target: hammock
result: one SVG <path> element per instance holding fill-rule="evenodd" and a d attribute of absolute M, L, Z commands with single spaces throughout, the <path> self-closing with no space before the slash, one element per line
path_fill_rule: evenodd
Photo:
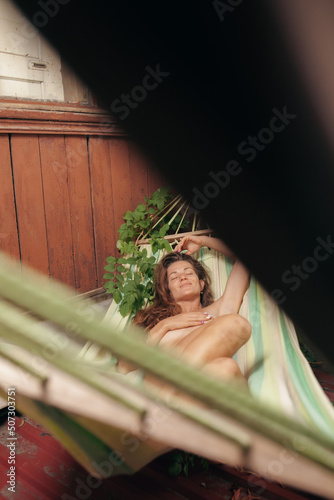
<path fill-rule="evenodd" d="M 315 376 L 308 362 L 301 351 L 293 323 L 271 298 L 259 283 L 252 276 L 249 288 L 245 295 L 239 313 L 250 321 L 252 328 L 252 337 L 238 352 L 234 357 L 243 373 L 247 377 L 250 390 L 257 400 L 302 422 L 315 429 L 319 429 L 332 437 L 334 436 L 334 409 Z M 203 248 L 193 256 L 206 266 L 212 277 L 212 283 L 213 295 L 215 300 L 221 296 L 234 262 L 215 251 Z M 119 306 L 113 301 L 106 314 L 104 321 L 111 323 L 121 329 L 125 329 L 129 324 L 132 318 L 131 314 L 124 318 L 118 313 Z M 80 354 L 96 360 L 99 352 L 94 345 L 88 343 Z M 163 252 L 157 252 L 155 255 L 157 263 L 162 256 Z"/>
<path fill-rule="evenodd" d="M 158 456 L 172 448 L 180 448 L 214 460 L 246 467 L 266 477 L 331 498 L 334 487 L 334 412 L 299 348 L 293 325 L 253 278 L 239 313 L 250 319 L 253 329 L 252 338 L 237 354 L 236 359 L 244 373 L 249 372 L 249 385 L 254 398 L 204 374 L 162 351 L 145 344 L 141 335 L 129 325 L 130 318 L 121 317 L 116 304 L 112 304 L 103 320 L 90 312 L 85 302 L 64 300 L 69 294 L 61 285 L 54 285 L 51 291 L 48 283 L 31 272 L 22 280 L 19 272 L 3 257 L 0 263 L 0 294 L 5 300 L 0 300 L 0 357 L 0 395 L 6 399 L 8 387 L 16 387 L 16 404 L 20 411 L 48 428 L 53 434 L 89 473 L 98 477 L 134 473 Z M 186 403 L 178 397 L 163 402 L 157 393 L 148 391 L 138 371 L 126 377 L 116 372 L 112 353 L 131 362 L 193 396 L 195 403 Z M 202 249 L 198 256 L 213 272 L 215 297 L 221 294 L 232 264 L 214 251 Z M 33 313 L 30 317 L 16 306 L 29 310 Z M 40 323 L 40 317 L 51 321 L 52 325 Z"/>

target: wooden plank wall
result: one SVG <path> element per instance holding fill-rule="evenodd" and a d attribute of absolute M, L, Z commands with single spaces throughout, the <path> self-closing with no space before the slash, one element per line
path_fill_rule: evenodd
<path fill-rule="evenodd" d="M 143 199 L 144 195 L 150 196 L 156 189 L 166 183 L 158 173 L 151 168 L 126 137 L 49 134 L 18 134 L 0 134 L 0 249 L 23 262 L 28 265 L 55 279 L 74 287 L 79 292 L 86 292 L 103 286 L 103 276 L 107 256 L 118 254 L 116 244 L 118 235 L 117 230 L 123 222 L 122 216 L 126 210 L 133 210 Z"/>

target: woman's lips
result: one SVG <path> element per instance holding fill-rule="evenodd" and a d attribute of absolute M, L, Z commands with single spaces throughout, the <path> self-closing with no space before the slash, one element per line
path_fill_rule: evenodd
<path fill-rule="evenodd" d="M 182 284 L 181 283 L 180 288 L 188 285 L 192 285 L 191 284 L 190 282 L 187 282 Z"/>

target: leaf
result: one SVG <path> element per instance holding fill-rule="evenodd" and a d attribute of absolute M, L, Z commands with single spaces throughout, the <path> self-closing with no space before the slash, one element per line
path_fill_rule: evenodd
<path fill-rule="evenodd" d="M 177 476 L 181 474 L 182 470 L 182 464 L 180 463 L 175 462 L 171 464 L 170 465 L 168 469 L 168 473 L 172 476 Z"/>
<path fill-rule="evenodd" d="M 118 265 L 117 270 L 118 272 L 122 273 L 126 272 L 127 269 L 122 265 Z"/>
<path fill-rule="evenodd" d="M 157 200 L 157 207 L 159 210 L 159 211 L 163 209 L 164 205 L 164 201 L 162 200 Z"/>
<path fill-rule="evenodd" d="M 136 264 L 137 260 L 135 257 L 130 257 L 127 259 L 127 263 L 131 265 L 132 265 Z"/>
<path fill-rule="evenodd" d="M 117 263 L 122 264 L 126 264 L 128 263 L 128 259 L 124 258 L 125 257 L 121 257 L 117 259 Z"/>
<path fill-rule="evenodd" d="M 142 218 L 142 214 L 136 210 L 133 215 L 135 220 L 138 221 Z"/>
<path fill-rule="evenodd" d="M 128 296 L 127 301 L 128 304 L 131 305 L 135 302 L 136 298 L 134 295 L 135 294 L 132 294 Z"/>
<path fill-rule="evenodd" d="M 124 282 L 124 276 L 121 274 L 117 274 L 116 277 L 117 280 L 122 283 Z"/>
<path fill-rule="evenodd" d="M 129 293 L 129 292 L 133 293 L 136 289 L 136 285 L 134 280 L 130 279 L 132 280 L 127 280 L 124 285 L 123 289 L 124 293 Z"/>
<path fill-rule="evenodd" d="M 117 304 L 118 303 L 119 303 L 122 297 L 122 296 L 119 290 L 115 290 L 115 292 L 113 294 L 113 298 Z"/>
<path fill-rule="evenodd" d="M 167 240 L 163 240 L 164 244 L 163 242 L 164 247 L 167 251 L 168 252 L 172 252 L 172 248 L 170 244 Z"/>
<path fill-rule="evenodd" d="M 123 217 L 123 219 L 125 219 L 127 221 L 132 220 L 133 216 L 131 212 L 132 211 L 127 211 Z"/>
<path fill-rule="evenodd" d="M 109 281 L 110 282 L 105 283 L 103 286 L 106 290 L 109 293 L 113 293 L 115 289 L 114 283 Z"/>
<path fill-rule="evenodd" d="M 150 221 L 143 220 L 138 222 L 138 226 L 143 229 L 147 228 L 150 224 Z"/>
<path fill-rule="evenodd" d="M 128 237 L 129 233 L 127 229 L 123 230 L 119 230 L 120 235 L 120 239 L 123 240 L 124 240 Z"/>
<path fill-rule="evenodd" d="M 113 264 L 109 264 L 103 268 L 107 271 L 113 272 L 114 270 L 115 272 L 115 265 Z"/>
<path fill-rule="evenodd" d="M 139 274 L 138 273 L 134 273 L 134 281 L 136 285 L 140 285 L 141 281 L 141 278 Z"/>
<path fill-rule="evenodd" d="M 112 256 L 110 256 L 106 258 L 107 263 L 111 264 L 115 264 L 116 260 L 116 258 Z"/>
<path fill-rule="evenodd" d="M 164 225 L 159 231 L 159 236 L 162 238 L 166 235 L 170 228 L 169 224 L 164 224 Z"/>
<path fill-rule="evenodd" d="M 155 253 L 156 253 L 158 249 L 158 245 L 157 242 L 153 241 L 151 242 L 152 252 Z"/>
<path fill-rule="evenodd" d="M 113 280 L 115 278 L 114 274 L 110 273 L 107 273 L 103 275 L 103 279 Z"/>
<path fill-rule="evenodd" d="M 129 306 L 131 305 L 126 302 L 121 304 L 119 310 L 120 314 L 124 317 L 128 315 L 130 311 L 131 307 Z"/>
<path fill-rule="evenodd" d="M 119 227 L 118 232 L 120 232 L 126 230 L 128 227 L 126 223 L 124 223 Z"/>
<path fill-rule="evenodd" d="M 146 262 L 144 262 L 140 267 L 141 271 L 143 274 L 144 275 L 147 271 L 149 267 L 149 264 Z"/>

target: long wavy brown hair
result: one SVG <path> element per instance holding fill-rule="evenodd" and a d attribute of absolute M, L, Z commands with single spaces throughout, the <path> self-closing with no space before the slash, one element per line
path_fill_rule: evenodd
<path fill-rule="evenodd" d="M 152 305 L 138 311 L 134 318 L 134 323 L 149 330 L 162 320 L 181 313 L 181 307 L 176 303 L 171 294 L 168 285 L 167 269 L 172 264 L 179 261 L 185 261 L 190 263 L 199 279 L 204 281 L 204 286 L 200 296 L 200 300 L 203 308 L 214 302 L 211 290 L 211 280 L 207 271 L 200 262 L 189 255 L 172 252 L 164 257 L 156 266 L 154 272 L 154 297 Z"/>

